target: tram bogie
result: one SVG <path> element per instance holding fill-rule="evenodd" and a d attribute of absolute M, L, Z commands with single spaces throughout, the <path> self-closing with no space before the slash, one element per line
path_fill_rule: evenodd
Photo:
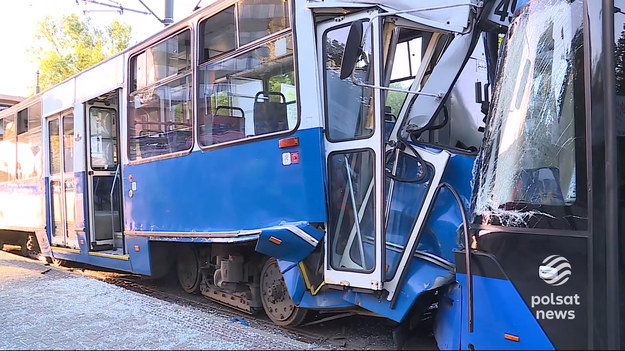
<path fill-rule="evenodd" d="M 4 245 L 19 246 L 21 254 L 28 257 L 37 258 L 40 252 L 38 243 L 35 234 L 31 232 L 16 231 L 6 230 L 2 230 L 0 233 L 0 249 L 2 249 Z"/>
<path fill-rule="evenodd" d="M 263 262 L 262 256 L 254 252 L 252 245 L 239 245 L 233 246 L 221 244 L 212 244 L 207 250 L 201 251 L 200 255 L 202 264 L 200 268 L 201 278 L 199 288 L 203 295 L 248 313 L 255 313 L 262 309 L 259 287 L 260 281 L 260 272 Z"/>

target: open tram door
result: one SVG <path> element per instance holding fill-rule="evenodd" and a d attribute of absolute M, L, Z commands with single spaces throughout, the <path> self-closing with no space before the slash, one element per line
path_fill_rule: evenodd
<path fill-rule="evenodd" d="M 86 143 L 88 152 L 86 158 L 87 168 L 88 200 L 87 204 L 88 212 L 90 249 L 94 251 L 111 250 L 119 254 L 125 254 L 123 235 L 121 228 L 122 219 L 121 212 L 121 168 L 119 154 L 119 91 L 115 90 L 85 102 L 86 129 L 87 137 Z"/>
<path fill-rule="evenodd" d="M 383 88 L 393 82 L 403 87 L 410 86 L 412 90 L 436 103 L 440 102 L 440 96 L 419 91 L 441 41 L 443 34 L 401 18 L 386 21 L 386 14 L 380 14 L 374 9 L 333 19 L 317 25 L 318 51 L 323 53 L 320 70 L 323 74 L 325 97 L 325 149 L 328 177 L 328 225 L 325 246 L 324 279 L 326 284 L 388 293 L 383 297 L 391 301 L 401 289 L 408 265 L 416 246 L 435 192 L 450 155 L 445 152 L 436 153 L 423 149 L 394 147 L 403 142 L 389 134 L 394 124 L 401 125 L 388 105 L 390 88 Z M 394 64 L 403 59 L 411 61 L 411 69 L 403 75 L 394 70 Z M 398 189 L 393 177 L 411 179 L 412 183 L 406 188 Z M 408 216 L 404 216 L 408 192 L 410 197 L 408 206 L 413 210 Z M 399 103 L 397 116 L 408 107 Z M 360 50 L 353 50 L 352 44 L 361 45 Z"/>
<path fill-rule="evenodd" d="M 342 52 L 338 52 L 333 56 L 327 53 L 332 49 L 343 50 L 352 22 L 362 27 L 371 15 L 366 12 L 343 17 L 341 25 L 331 21 L 318 27 L 317 35 L 321 38 L 319 52 L 324 52 L 324 62 L 326 102 L 326 125 L 325 142 L 328 177 L 329 219 L 328 234 L 325 241 L 325 282 L 331 284 L 377 290 L 382 290 L 383 261 L 381 246 L 377 244 L 383 241 L 382 231 L 383 175 L 380 159 L 383 154 L 383 134 L 379 102 L 379 91 L 354 85 L 348 80 L 340 80 L 339 73 Z M 379 79 L 380 69 L 374 69 L 373 62 L 360 61 L 361 66 L 355 69 L 367 79 Z M 368 51 L 379 50 L 379 22 L 375 21 L 371 32 L 376 37 L 367 39 Z M 335 101 L 336 93 L 341 90 L 345 92 L 341 97 L 353 102 Z M 339 102 L 343 109 L 339 113 Z"/>

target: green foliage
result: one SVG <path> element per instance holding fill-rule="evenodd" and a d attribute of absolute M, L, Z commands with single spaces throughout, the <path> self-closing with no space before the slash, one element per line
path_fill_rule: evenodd
<path fill-rule="evenodd" d="M 40 88 L 44 90 L 126 48 L 130 44 L 131 29 L 129 25 L 122 24 L 115 20 L 109 26 L 102 30 L 94 27 L 90 22 L 89 18 L 82 20 L 75 14 L 63 16 L 60 20 L 47 16 L 38 22 L 34 43 L 29 51 L 34 54 L 40 73 Z"/>
<path fill-rule="evenodd" d="M 389 106 L 391 108 L 391 112 L 394 116 L 398 116 L 400 112 L 406 98 L 407 94 L 402 92 L 392 91 L 388 91 L 386 99 L 386 106 Z M 406 80 L 390 84 L 391 89 L 392 88 L 408 90 L 413 82 L 414 78 L 411 78 Z"/>
<path fill-rule="evenodd" d="M 288 72 L 281 74 L 279 74 L 274 76 L 269 79 L 270 91 L 275 92 L 281 92 L 282 84 L 285 84 L 294 85 L 294 72 L 290 71 L 292 72 Z"/>
<path fill-rule="evenodd" d="M 625 23 L 621 34 L 616 43 L 614 55 L 615 55 L 615 68 L 616 90 L 617 94 L 625 97 Z"/>

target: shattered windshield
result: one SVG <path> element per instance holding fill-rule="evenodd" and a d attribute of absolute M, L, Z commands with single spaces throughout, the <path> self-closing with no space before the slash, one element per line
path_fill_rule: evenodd
<path fill-rule="evenodd" d="M 580 191 L 584 152 L 583 132 L 584 128 L 582 1 L 553 0 L 538 2 L 531 2 L 523 7 L 511 26 L 504 44 L 488 127 L 479 164 L 474 214 L 480 218 L 483 224 L 498 224 L 514 226 L 528 226 L 530 218 L 535 216 L 551 218 L 575 217 L 580 214 L 572 208 L 580 206 Z"/>

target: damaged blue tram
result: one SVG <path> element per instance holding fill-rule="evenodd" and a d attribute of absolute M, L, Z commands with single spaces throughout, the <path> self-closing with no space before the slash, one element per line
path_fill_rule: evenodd
<path fill-rule="evenodd" d="M 404 321 L 411 311 L 417 315 L 437 301 L 439 289 L 455 282 L 455 250 L 469 245 L 467 230 L 462 229 L 464 213 L 469 206 L 474 160 L 483 138 L 484 106 L 494 74 L 498 32 L 503 31 L 514 6 L 468 0 L 373 1 L 221 0 L 197 11 L 146 40 L 5 111 L 0 112 L 0 227 L 5 239 L 10 232 L 39 247 L 42 256 L 154 276 L 176 269 L 181 286 L 248 313 L 263 310 L 278 325 L 291 326 L 301 323 L 309 310 L 345 310 Z"/>

